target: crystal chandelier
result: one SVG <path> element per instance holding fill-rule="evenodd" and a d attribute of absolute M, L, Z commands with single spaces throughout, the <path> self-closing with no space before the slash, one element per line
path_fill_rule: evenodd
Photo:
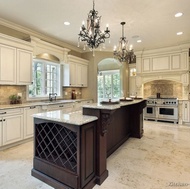
<path fill-rule="evenodd" d="M 79 35 L 78 40 L 78 48 L 81 41 L 85 42 L 84 43 L 84 49 L 85 51 L 85 47 L 88 46 L 90 50 L 94 50 L 94 49 L 99 47 L 100 44 L 105 43 L 105 39 L 106 39 L 110 37 L 110 30 L 108 29 L 108 25 L 106 26 L 106 30 L 103 31 L 103 33 L 100 29 L 101 16 L 98 16 L 98 11 L 95 11 L 94 6 L 95 8 L 95 5 L 94 0 L 93 1 L 93 10 L 90 10 L 90 11 L 88 15 L 87 24 L 85 28 L 85 26 L 84 20 L 80 29 L 80 33 L 77 35 Z"/>
<path fill-rule="evenodd" d="M 117 59 L 121 62 L 126 62 L 131 63 L 129 62 L 133 61 L 134 57 L 135 57 L 132 47 L 132 46 L 131 44 L 128 48 L 128 39 L 127 41 L 125 36 L 124 38 L 124 28 L 125 22 L 121 22 L 122 28 L 122 37 L 120 39 L 118 47 L 114 46 L 114 51 L 113 53 L 115 58 Z"/>

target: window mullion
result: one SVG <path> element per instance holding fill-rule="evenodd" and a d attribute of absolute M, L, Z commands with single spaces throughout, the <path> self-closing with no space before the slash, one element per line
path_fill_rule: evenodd
<path fill-rule="evenodd" d="M 43 75 L 42 80 L 42 87 L 43 95 L 46 95 L 45 90 L 46 74 L 47 76 L 46 69 L 45 69 L 47 65 L 45 62 L 43 65 L 43 70 L 42 77 Z"/>
<path fill-rule="evenodd" d="M 111 74 L 111 98 L 113 98 L 113 74 Z"/>

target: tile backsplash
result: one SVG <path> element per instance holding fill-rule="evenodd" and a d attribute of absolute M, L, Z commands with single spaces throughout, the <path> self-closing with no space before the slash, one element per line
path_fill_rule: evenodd
<path fill-rule="evenodd" d="M 27 102 L 26 97 L 26 92 L 27 88 L 26 86 L 10 85 L 0 85 L 0 105 L 6 104 L 10 104 L 10 101 L 9 96 L 13 95 L 17 95 L 18 93 L 22 93 L 22 99 L 21 97 L 22 103 L 26 103 Z M 71 99 L 71 94 L 73 89 L 74 90 L 76 95 L 76 99 L 81 99 L 82 97 L 82 89 L 80 88 L 64 88 L 64 87 L 62 88 L 63 98 L 61 99 Z"/>
<path fill-rule="evenodd" d="M 17 95 L 18 93 L 22 93 L 22 103 L 26 102 L 26 86 L 10 85 L 0 85 L 0 102 L 1 106 L 3 104 L 9 104 L 10 102 L 9 96 L 13 95 Z"/>
<path fill-rule="evenodd" d="M 156 80 L 144 84 L 144 96 L 145 98 L 150 97 L 156 97 L 156 93 L 160 93 L 161 97 L 179 97 L 177 98 L 182 99 L 182 84 L 174 81 L 162 80 Z"/>

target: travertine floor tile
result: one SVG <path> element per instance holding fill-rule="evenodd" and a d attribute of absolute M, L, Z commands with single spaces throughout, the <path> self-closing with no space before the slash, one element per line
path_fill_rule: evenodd
<path fill-rule="evenodd" d="M 190 189 L 190 127 L 161 122 L 145 121 L 144 124 L 144 135 L 142 139 L 131 138 L 125 143 L 115 152 L 108 158 L 108 166 L 109 176 L 101 186 L 96 185 L 93 189 L 167 189 L 172 188 L 179 189 Z M 31 176 L 33 152 L 33 142 L 29 142 L 0 152 L 0 189 L 51 189 L 53 188 Z"/>

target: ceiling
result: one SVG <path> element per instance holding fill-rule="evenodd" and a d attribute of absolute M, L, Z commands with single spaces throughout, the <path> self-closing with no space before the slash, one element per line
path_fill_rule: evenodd
<path fill-rule="evenodd" d="M 95 10 L 97 10 L 102 18 L 101 28 L 103 31 L 108 23 L 111 32 L 110 43 L 107 39 L 106 46 L 106 50 L 113 50 L 114 45 L 117 45 L 118 41 L 121 36 L 121 27 L 120 22 L 124 21 L 126 22 L 125 29 L 125 35 L 131 45 L 133 44 L 134 51 L 177 45 L 190 42 L 190 0 L 159 0 L 161 1 L 153 0 L 114 0 L 110 1 L 106 0 L 95 0 Z M 0 0 L 0 18 L 10 21 L 38 32 L 56 38 L 76 47 L 78 38 L 79 29 L 83 20 L 86 21 L 87 15 L 92 8 L 93 0 L 74 0 L 70 1 L 62 0 L 13 0 L 15 1 L 7 0 Z M 184 15 L 176 19 L 174 15 L 178 12 L 182 12 Z M 69 21 L 71 26 L 65 26 L 63 21 Z M 176 33 L 182 31 L 184 35 L 177 36 Z M 142 40 L 142 43 L 137 43 L 138 38 Z"/>

